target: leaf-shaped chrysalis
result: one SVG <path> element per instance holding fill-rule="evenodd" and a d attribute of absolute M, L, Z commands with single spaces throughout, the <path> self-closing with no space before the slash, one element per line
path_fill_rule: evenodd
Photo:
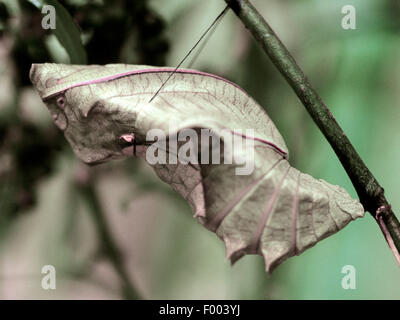
<path fill-rule="evenodd" d="M 152 102 L 148 102 L 173 69 L 133 65 L 86 66 L 53 64 L 36 64 L 31 67 L 30 78 L 49 109 L 58 127 L 63 130 L 76 155 L 86 163 L 98 163 L 110 159 L 136 155 L 145 157 L 161 179 L 169 184 L 189 202 L 198 221 L 221 238 L 225 243 L 227 257 L 233 262 L 245 254 L 258 254 L 264 256 L 267 272 L 271 270 L 290 256 L 297 255 L 326 237 L 338 231 L 353 219 L 364 216 L 363 207 L 342 188 L 311 177 L 290 166 L 285 142 L 271 120 L 260 106 L 243 90 L 233 83 L 218 76 L 192 70 L 178 70 Z M 200 137 L 192 146 L 200 153 L 195 158 L 199 161 L 157 163 L 147 157 L 156 140 L 159 144 L 158 157 L 164 150 L 172 159 L 188 141 L 179 137 L 184 130 L 197 133 L 199 137 L 205 132 L 209 134 L 210 142 L 216 141 L 221 151 L 215 159 L 213 152 L 201 162 L 202 153 L 211 149 Z M 252 154 L 252 168 L 245 174 L 237 173 L 246 163 L 238 160 L 245 158 Z M 241 148 L 230 148 L 236 136 L 242 138 Z M 154 132 L 165 132 L 165 139 L 155 139 Z M 228 149 L 235 155 L 231 159 L 226 158 Z M 173 151 L 170 142 L 175 139 L 177 146 Z"/>

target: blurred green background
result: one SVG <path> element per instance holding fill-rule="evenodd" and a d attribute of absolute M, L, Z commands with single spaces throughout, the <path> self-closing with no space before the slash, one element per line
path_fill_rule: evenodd
<path fill-rule="evenodd" d="M 193 219 L 189 206 L 156 177 L 150 168 L 138 160 L 119 161 L 89 169 L 77 160 L 29 82 L 28 74 L 31 63 L 46 62 L 70 63 L 69 56 L 56 37 L 41 27 L 42 13 L 28 1 L 0 0 L 0 299 L 7 299 L 112 299 L 131 298 L 156 299 L 400 299 L 400 271 L 374 219 L 368 214 L 299 256 L 291 258 L 270 275 L 265 274 L 263 258 L 247 255 L 231 268 L 225 257 L 223 242 Z M 395 212 L 400 213 L 399 180 L 400 146 L 400 89 L 400 1 L 394 0 L 302 0 L 252 0 L 255 5 L 279 35 L 317 89 L 368 166 L 383 186 Z M 175 66 L 224 7 L 223 0 L 125 0 L 114 1 L 60 0 L 80 29 L 89 64 L 122 63 Z M 221 75 L 239 84 L 265 108 L 285 139 L 290 151 L 291 164 L 302 171 L 342 186 L 356 198 L 354 188 L 330 147 L 290 88 L 233 13 L 228 12 L 192 68 Z M 357 9 L 357 30 L 344 30 L 341 26 L 342 6 L 352 4 Z M 41 289 L 42 267 L 51 264 L 57 269 L 57 290 Z M 341 268 L 352 264 L 356 270 L 356 290 L 343 290 Z"/>

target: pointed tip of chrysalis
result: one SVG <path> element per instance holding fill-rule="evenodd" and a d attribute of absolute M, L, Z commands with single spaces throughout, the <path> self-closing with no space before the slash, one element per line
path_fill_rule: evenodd
<path fill-rule="evenodd" d="M 275 243 L 277 244 L 268 246 L 268 249 L 262 249 L 261 251 L 261 255 L 262 255 L 264 259 L 266 272 L 270 275 L 275 269 L 277 267 L 284 261 L 291 256 L 289 247 L 282 245 L 282 243 Z"/>
<path fill-rule="evenodd" d="M 242 240 L 225 237 L 223 240 L 225 244 L 226 252 L 226 258 L 228 261 L 229 259 L 232 266 L 242 257 L 246 254 L 245 253 L 246 243 Z"/>
<path fill-rule="evenodd" d="M 342 211 L 350 215 L 351 219 L 354 220 L 358 218 L 362 218 L 365 214 L 365 210 L 363 206 L 359 200 L 353 199 L 350 195 L 345 189 L 340 186 L 331 184 L 321 179 L 319 180 L 325 187 L 334 192 L 335 198 L 336 203 L 340 209 Z"/>

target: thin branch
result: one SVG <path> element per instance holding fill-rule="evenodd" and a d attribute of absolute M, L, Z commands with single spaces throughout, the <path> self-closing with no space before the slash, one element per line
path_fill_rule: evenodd
<path fill-rule="evenodd" d="M 78 189 L 82 197 L 85 199 L 99 235 L 102 248 L 109 259 L 120 278 L 122 283 L 122 293 L 126 299 L 140 299 L 140 296 L 131 281 L 127 270 L 124 265 L 123 257 L 116 243 L 113 238 L 112 233 L 109 228 L 102 206 L 92 182 L 88 179 L 78 179 L 77 183 Z"/>
<path fill-rule="evenodd" d="M 384 190 L 365 164 L 335 119 L 330 111 L 309 81 L 288 50 L 268 24 L 255 8 L 251 4 L 248 0 L 225 0 L 225 1 L 249 30 L 280 72 L 285 78 L 297 95 L 313 119 L 332 147 L 342 164 L 351 180 L 366 211 L 369 211 L 375 219 L 379 208 L 379 218 L 380 226 L 384 225 L 387 231 L 386 238 L 391 238 L 388 243 L 393 243 L 391 248 L 396 257 L 400 251 L 400 224 L 384 195 Z"/>

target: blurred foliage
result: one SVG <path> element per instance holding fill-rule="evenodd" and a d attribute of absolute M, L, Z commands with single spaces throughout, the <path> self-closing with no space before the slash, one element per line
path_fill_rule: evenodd
<path fill-rule="evenodd" d="M 51 119 L 29 82 L 29 70 L 32 63 L 49 62 L 70 63 L 68 52 L 52 33 L 41 28 L 42 13 L 27 0 L 0 0 L 0 298 L 127 298 L 127 281 L 143 298 L 320 299 L 400 298 L 399 271 L 374 220 L 368 216 L 352 223 L 342 231 L 301 255 L 286 262 L 270 276 L 265 273 L 262 258 L 248 255 L 232 268 L 224 260 L 224 244 L 193 221 L 188 205 L 159 180 L 150 169 L 137 160 L 117 162 L 88 169 L 75 159 L 61 132 L 51 123 Z M 372 171 L 384 187 L 396 213 L 400 212 L 399 188 L 400 138 L 399 124 L 400 48 L 400 5 L 398 0 L 340 0 L 336 1 L 254 0 L 254 4 L 276 31 L 294 55 Z M 89 64 L 124 63 L 175 66 L 224 7 L 223 0 L 114 0 L 59 0 L 79 28 Z M 289 148 L 291 164 L 300 170 L 344 187 L 356 197 L 353 187 L 333 152 L 284 80 L 231 11 L 220 24 L 193 67 L 223 76 L 239 84 L 264 107 L 283 135 Z M 56 292 L 45 292 L 39 288 L 41 265 L 56 265 L 58 282 Z M 357 30 L 341 29 L 341 7 L 349 3 L 357 8 Z M 357 290 L 343 290 L 341 268 L 349 263 L 357 269 Z M 84 196 L 86 190 L 91 197 L 92 206 Z"/>
<path fill-rule="evenodd" d="M 70 59 L 71 64 L 86 64 L 87 61 L 86 52 L 82 44 L 82 41 L 80 37 L 80 32 L 69 13 L 57 0 L 29 0 L 29 2 L 36 6 L 40 11 L 46 13 L 46 19 L 50 21 L 44 21 L 51 25 L 50 20 L 52 11 L 46 8 L 53 8 L 55 16 L 54 24 L 55 28 L 50 28 L 53 33 L 66 50 Z"/>

